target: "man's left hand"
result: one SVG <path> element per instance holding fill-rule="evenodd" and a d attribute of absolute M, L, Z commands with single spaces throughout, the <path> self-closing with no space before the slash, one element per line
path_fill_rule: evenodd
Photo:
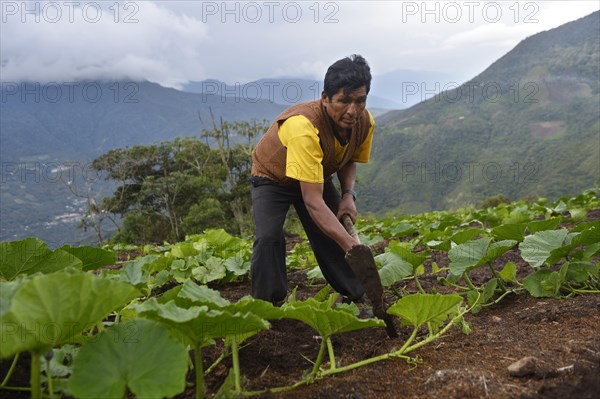
<path fill-rule="evenodd" d="M 354 200 L 352 196 L 347 194 L 342 197 L 337 215 L 337 218 L 341 220 L 341 219 L 344 214 L 348 214 L 354 224 L 356 221 L 357 211 L 356 206 Z"/>

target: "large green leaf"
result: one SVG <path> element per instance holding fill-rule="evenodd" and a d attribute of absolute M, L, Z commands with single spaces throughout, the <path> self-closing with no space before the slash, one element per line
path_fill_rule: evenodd
<path fill-rule="evenodd" d="M 517 224 L 524 223 L 530 221 L 530 217 L 527 210 L 527 206 L 523 205 L 516 208 L 511 211 L 507 216 L 502 219 L 502 224 Z"/>
<path fill-rule="evenodd" d="M 115 325 L 98 335 L 94 340 L 87 343 L 81 348 L 75 359 L 69 385 L 76 397 L 83 399 L 121 399 L 125 397 L 127 387 L 137 398 L 158 399 L 175 396 L 185 390 L 185 379 L 188 363 L 187 352 L 182 343 L 177 341 L 159 324 L 150 320 L 136 319 Z"/>
<path fill-rule="evenodd" d="M 180 332 L 190 339 L 196 345 L 203 345 L 213 338 L 222 338 L 230 336 L 238 337 L 253 332 L 269 328 L 269 322 L 251 313 L 245 313 L 239 312 L 233 313 L 229 311 L 210 309 L 206 306 L 194 306 L 187 308 L 178 307 L 174 301 L 159 303 L 154 297 L 142 304 L 131 306 L 141 315 L 159 321 Z"/>
<path fill-rule="evenodd" d="M 504 224 L 496 227 L 491 230 L 491 235 L 495 238 L 499 240 L 515 240 L 519 242 L 523 241 L 524 237 L 524 233 L 526 228 L 526 224 Z"/>
<path fill-rule="evenodd" d="M 553 218 L 551 219 L 538 221 L 534 221 L 527 223 L 527 230 L 533 234 L 540 231 L 551 230 L 555 230 L 559 226 L 560 222 L 560 218 Z"/>
<path fill-rule="evenodd" d="M 387 249 L 388 251 L 397 255 L 409 263 L 415 268 L 422 264 L 429 255 L 427 252 L 415 253 L 412 252 L 412 248 L 409 244 L 404 242 L 392 241 L 389 245 Z"/>
<path fill-rule="evenodd" d="M 128 262 L 121 268 L 119 278 L 120 281 L 128 283 L 134 286 L 139 289 L 146 288 L 149 278 L 149 274 L 144 270 L 144 266 L 142 263 Z"/>
<path fill-rule="evenodd" d="M 561 247 L 568 233 L 567 229 L 563 229 L 559 230 L 548 230 L 540 231 L 526 237 L 519 247 L 523 258 L 525 260 L 534 268 L 540 267 L 551 256 L 551 252 Z"/>
<path fill-rule="evenodd" d="M 588 230 L 592 228 L 600 229 L 600 220 L 597 220 L 593 221 L 580 223 L 575 226 L 571 229 L 571 232 L 581 232 L 585 230 Z M 598 232 L 595 234 L 599 234 Z"/>
<path fill-rule="evenodd" d="M 283 307 L 285 317 L 299 320 L 307 324 L 320 334 L 319 335 L 325 339 L 334 334 L 362 329 L 372 327 L 385 326 L 384 321 L 377 319 L 359 319 L 348 311 L 341 309 L 332 309 L 330 303 L 326 302 L 319 302 L 310 297 L 307 301 L 286 303 Z"/>
<path fill-rule="evenodd" d="M 188 300 L 195 305 L 205 305 L 211 308 L 221 308 L 230 304 L 230 302 L 222 297 L 219 292 L 204 285 L 199 285 L 191 280 L 187 280 L 182 286 L 177 296 L 177 297 Z"/>
<path fill-rule="evenodd" d="M 413 234 L 416 230 L 414 226 L 410 224 L 404 223 L 397 223 L 392 226 L 389 231 L 390 231 L 390 235 L 393 237 L 400 237 L 409 236 Z"/>
<path fill-rule="evenodd" d="M 180 243 L 176 244 L 171 247 L 170 254 L 176 258 L 180 259 L 184 259 L 188 257 L 192 257 L 198 255 L 199 251 L 195 248 L 193 243 L 184 242 L 186 243 Z"/>
<path fill-rule="evenodd" d="M 430 255 L 426 252 L 420 253 L 413 253 L 411 245 L 408 243 L 392 241 L 386 250 L 386 252 L 375 257 L 376 262 L 380 265 L 379 275 L 384 286 L 390 286 L 394 283 L 413 274 L 416 268 L 423 264 L 424 260 Z"/>
<path fill-rule="evenodd" d="M 590 260 L 595 252 L 593 250 L 590 257 L 589 250 L 597 246 L 600 241 L 600 227 L 592 226 L 588 228 L 577 232 L 570 232 L 565 239 L 564 244 L 559 248 L 552 250 L 546 262 L 546 263 L 551 264 L 558 262 L 561 258 L 569 256 L 573 251 L 581 245 L 587 246 L 586 250 L 581 251 L 577 258 L 583 260 Z M 584 257 L 588 257 L 585 259 L 581 259 Z"/>
<path fill-rule="evenodd" d="M 56 272 L 51 274 L 33 277 L 19 288 L 7 305 L 3 303 L 0 308 L 8 310 L 0 318 L 0 326 L 2 334 L 2 344 L 0 348 L 0 359 L 17 352 L 43 350 L 56 344 L 65 343 L 92 325 L 99 322 L 112 311 L 121 307 L 140 294 L 132 285 L 107 279 L 99 278 L 87 273 Z"/>
<path fill-rule="evenodd" d="M 49 273 L 69 267 L 82 268 L 82 261 L 73 255 L 60 249 L 52 251 L 48 247 L 44 242 L 36 238 L 27 238 L 23 240 L 10 242 L 0 242 L 0 278 L 7 280 L 11 280 L 20 274 L 24 274 L 31 275 L 38 272 Z"/>
<path fill-rule="evenodd" d="M 117 260 L 116 258 L 116 254 L 112 251 L 90 246 L 73 247 L 69 245 L 63 245 L 60 249 L 72 254 L 83 262 L 82 270 L 86 271 L 93 270 L 103 266 L 115 264 Z"/>
<path fill-rule="evenodd" d="M 396 254 L 391 252 L 386 252 L 375 257 L 375 259 L 381 266 L 379 273 L 382 284 L 384 287 L 390 286 L 396 282 L 413 274 L 413 265 L 403 259 L 403 258 Z"/>
<path fill-rule="evenodd" d="M 246 247 L 248 244 L 243 239 L 233 236 L 228 233 L 223 229 L 212 229 L 206 231 L 203 235 L 204 239 L 221 254 L 228 253 L 235 253 L 239 251 L 241 247 Z"/>
<path fill-rule="evenodd" d="M 204 265 L 200 265 L 192 269 L 192 275 L 195 280 L 203 284 L 206 284 L 210 282 L 220 280 L 226 276 L 226 270 L 223 259 L 213 256 L 207 259 Z"/>
<path fill-rule="evenodd" d="M 489 245 L 485 256 L 482 263 L 489 263 L 501 256 L 517 244 L 517 240 L 504 240 L 502 241 L 494 242 Z"/>
<path fill-rule="evenodd" d="M 475 228 L 458 231 L 448 238 L 440 242 L 432 241 L 427 242 L 428 246 L 435 249 L 447 251 L 451 249 L 453 244 L 462 244 L 480 235 L 483 231 L 483 230 Z"/>
<path fill-rule="evenodd" d="M 122 267 L 126 267 L 131 264 L 135 265 L 135 269 L 140 268 L 149 273 L 153 273 L 164 269 L 169 266 L 172 262 L 172 258 L 168 256 L 163 256 L 155 254 L 151 254 L 149 255 L 143 256 L 127 261 Z M 169 262 L 165 261 L 169 260 Z"/>
<path fill-rule="evenodd" d="M 244 275 L 248 273 L 250 269 L 250 262 L 246 261 L 240 256 L 234 256 L 226 259 L 223 265 L 224 265 L 227 271 L 232 273 L 235 276 L 240 276 Z"/>
<path fill-rule="evenodd" d="M 567 267 L 563 266 L 559 272 L 555 272 L 549 269 L 541 269 L 537 270 L 523 279 L 522 284 L 533 297 L 555 297 L 559 296 L 561 286 L 564 283 L 567 271 Z"/>
<path fill-rule="evenodd" d="M 456 276 L 460 276 L 466 271 L 477 267 L 484 258 L 487 253 L 487 250 L 491 241 L 490 237 L 485 237 L 481 239 L 467 242 L 454 247 L 448 252 L 448 256 L 451 261 L 449 268 L 452 274 Z"/>
<path fill-rule="evenodd" d="M 222 309 L 232 312 L 251 313 L 266 320 L 275 320 L 283 318 L 285 316 L 285 312 L 279 307 L 274 306 L 271 302 L 253 298 L 250 296 L 244 296 L 239 301 L 234 304 L 227 305 Z"/>
<path fill-rule="evenodd" d="M 571 281 L 578 283 L 582 283 L 586 281 L 591 277 L 598 278 L 599 272 L 597 266 L 590 262 L 573 262 L 568 264 L 568 270 L 565 279 Z"/>
<path fill-rule="evenodd" d="M 12 299 L 19 289 L 24 285 L 26 281 L 21 279 L 16 280 L 7 282 L 3 281 L 0 281 L 0 316 L 9 311 L 11 305 Z"/>
<path fill-rule="evenodd" d="M 573 208 L 569 209 L 569 212 L 573 221 L 578 221 L 585 220 L 587 217 L 587 212 L 585 209 L 581 208 Z"/>
<path fill-rule="evenodd" d="M 501 271 L 500 271 L 499 275 L 504 281 L 513 283 L 517 283 L 517 265 L 512 262 L 507 262 Z"/>
<path fill-rule="evenodd" d="M 457 315 L 459 311 L 458 307 L 462 300 L 460 296 L 456 294 L 443 295 L 441 294 L 423 294 L 419 293 L 403 297 L 388 309 L 388 313 L 396 315 L 402 318 L 402 325 L 411 325 L 417 328 L 427 323 L 431 323 L 433 329 L 437 329 L 449 317 Z"/>
<path fill-rule="evenodd" d="M 482 229 L 474 228 L 469 228 L 471 229 L 466 229 L 459 231 L 452 236 L 450 240 L 454 243 L 457 244 L 462 244 L 467 242 L 480 235 L 484 232 L 483 231 Z"/>

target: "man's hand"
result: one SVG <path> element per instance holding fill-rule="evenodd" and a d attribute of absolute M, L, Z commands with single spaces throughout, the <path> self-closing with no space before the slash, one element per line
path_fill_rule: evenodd
<path fill-rule="evenodd" d="M 300 181 L 300 185 L 304 202 L 311 218 L 324 233 L 335 241 L 342 249 L 345 252 L 349 251 L 352 247 L 358 244 L 357 240 L 349 235 L 342 225 L 336 218 L 336 216 L 326 205 L 323 198 L 323 184 L 309 183 Z M 353 213 L 356 214 L 356 209 Z"/>
<path fill-rule="evenodd" d="M 354 224 L 356 221 L 357 211 L 354 200 L 351 194 L 343 194 L 338 211 L 336 216 L 340 220 L 342 219 L 343 215 L 348 214 Z"/>

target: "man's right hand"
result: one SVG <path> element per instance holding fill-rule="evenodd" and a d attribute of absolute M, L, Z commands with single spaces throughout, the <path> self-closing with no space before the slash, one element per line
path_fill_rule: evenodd
<path fill-rule="evenodd" d="M 341 248 L 345 252 L 349 251 L 353 246 L 358 244 L 358 241 L 349 234 L 339 221 L 334 213 L 327 206 L 323 198 L 323 184 L 314 183 L 300 182 L 301 189 L 304 203 L 312 219 L 323 232 L 337 243 Z"/>

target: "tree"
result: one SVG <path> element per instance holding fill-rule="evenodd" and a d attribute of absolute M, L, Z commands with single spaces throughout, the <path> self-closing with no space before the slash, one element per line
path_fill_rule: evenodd
<path fill-rule="evenodd" d="M 203 130 L 203 136 L 209 145 L 212 139 L 215 145 L 220 161 L 226 172 L 223 188 L 223 198 L 229 206 L 230 211 L 237 225 L 237 233 L 243 235 L 249 234 L 252 228 L 250 190 L 248 182 L 250 176 L 252 153 L 255 147 L 257 138 L 266 131 L 269 125 L 267 120 L 258 121 L 228 122 L 221 119 L 218 126 L 211 112 L 212 128 Z"/>
<path fill-rule="evenodd" d="M 217 125 L 213 120 L 213 128 L 203 130 L 202 136 L 203 142 L 196 138 L 178 138 L 152 145 L 112 150 L 93 161 L 92 168 L 117 185 L 112 196 L 105 197 L 99 205 L 88 203 L 88 211 L 94 213 L 107 212 L 115 216 L 119 215 L 123 222 L 114 240 L 120 242 L 143 243 L 181 240 L 188 234 L 199 233 L 209 227 L 223 227 L 231 233 L 246 235 L 251 233 L 252 224 L 251 213 L 251 203 L 248 180 L 251 166 L 251 156 L 257 137 L 266 130 L 266 122 L 230 122 L 222 121 Z"/>

